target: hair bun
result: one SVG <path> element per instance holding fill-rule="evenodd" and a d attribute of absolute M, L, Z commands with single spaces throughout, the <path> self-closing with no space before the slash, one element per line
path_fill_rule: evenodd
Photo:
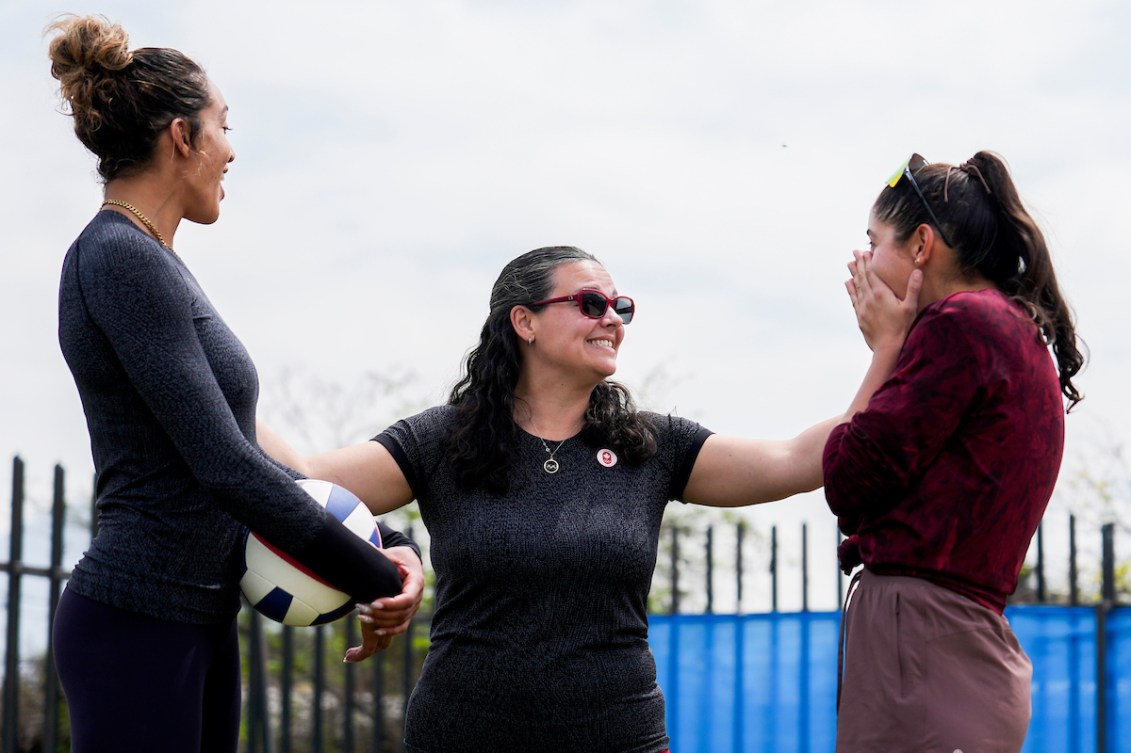
<path fill-rule="evenodd" d="M 125 69 L 134 59 L 129 47 L 129 37 L 123 28 L 101 16 L 80 16 L 69 15 L 51 24 L 47 31 L 59 33 L 49 45 L 49 57 L 52 62 L 51 73 L 60 83 L 61 96 L 70 104 L 73 111 L 81 111 L 91 107 L 95 91 L 108 75 Z"/>

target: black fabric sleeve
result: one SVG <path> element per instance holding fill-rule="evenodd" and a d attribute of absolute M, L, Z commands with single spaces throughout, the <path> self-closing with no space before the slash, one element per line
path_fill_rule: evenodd
<path fill-rule="evenodd" d="M 388 450 L 404 476 L 411 490 L 416 494 L 417 482 L 415 471 L 407 455 L 399 442 L 387 430 L 373 437 L 371 440 L 380 444 Z"/>
<path fill-rule="evenodd" d="M 379 520 L 376 521 L 381 537 L 383 547 L 388 548 L 400 546 L 405 546 L 413 550 L 423 563 L 422 553 L 420 548 L 413 540 L 403 533 L 389 527 Z"/>
<path fill-rule="evenodd" d="M 401 592 L 402 582 L 396 565 L 375 550 L 371 544 L 354 534 L 342 525 L 331 525 L 332 516 L 325 514 L 328 524 L 321 527 L 310 542 L 294 555 L 297 559 L 336 587 L 347 592 L 357 601 L 370 602 L 378 598 L 397 595 Z M 371 567 L 357 569 L 353 563 L 372 563 Z"/>
<path fill-rule="evenodd" d="M 672 499 L 681 499 L 687 483 L 689 479 L 700 451 L 705 441 L 714 433 L 700 425 L 693 438 L 690 446 L 684 455 L 672 479 L 671 490 Z"/>

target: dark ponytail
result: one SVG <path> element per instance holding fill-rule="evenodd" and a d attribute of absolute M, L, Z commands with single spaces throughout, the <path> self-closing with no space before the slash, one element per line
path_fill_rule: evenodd
<path fill-rule="evenodd" d="M 997 238 L 980 271 L 1000 286 L 1002 290 L 1027 308 L 1037 323 L 1043 338 L 1051 347 L 1057 361 L 1062 392 L 1069 401 L 1069 410 L 1083 398 L 1071 381 L 1084 365 L 1084 356 L 1078 347 L 1073 314 L 1060 291 L 1049 250 L 1045 238 L 1023 205 L 1005 163 L 1000 157 L 990 152 L 983 151 L 976 154 L 963 168 L 965 173 L 980 174 L 992 195 L 990 203 L 998 208 L 998 227 Z M 965 261 L 964 247 L 959 255 L 960 261 Z"/>
<path fill-rule="evenodd" d="M 993 152 L 981 151 L 959 167 L 933 162 L 916 171 L 914 178 L 941 223 L 943 233 L 952 242 L 960 272 L 987 278 L 1030 313 L 1044 342 L 1051 347 L 1057 363 L 1061 391 L 1067 399 L 1069 412 L 1083 397 L 1071 380 L 1083 366 L 1085 357 L 1079 348 L 1073 315 L 1059 288 L 1046 240 L 1023 205 L 1004 161 Z M 900 239 L 906 239 L 921 224 L 932 224 L 922 203 L 910 188 L 897 187 L 883 189 L 873 209 L 877 218 L 894 226 Z"/>

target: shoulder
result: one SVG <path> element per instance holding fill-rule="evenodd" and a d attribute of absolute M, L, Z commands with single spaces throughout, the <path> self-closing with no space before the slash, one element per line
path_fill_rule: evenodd
<path fill-rule="evenodd" d="M 159 274 L 180 279 L 176 259 L 155 241 L 138 230 L 129 220 L 114 212 L 101 211 L 91 220 L 77 238 L 68 253 L 67 262 L 75 265 L 77 273 L 82 277 L 97 276 L 100 280 L 117 277 L 130 278 Z"/>
<path fill-rule="evenodd" d="M 385 429 L 379 436 L 391 437 L 402 445 L 407 441 L 418 443 L 427 439 L 441 436 L 453 425 L 455 417 L 455 409 L 448 405 L 441 405 L 426 409 L 414 415 L 400 419 Z"/>
<path fill-rule="evenodd" d="M 964 346 L 975 347 L 988 341 L 1013 339 L 1027 333 L 1037 336 L 1036 324 L 1018 303 L 996 290 L 980 290 L 955 293 L 931 304 L 922 311 L 908 337 L 908 342 L 923 345 L 942 344 L 949 353 Z"/>
<path fill-rule="evenodd" d="M 672 441 L 682 441 L 693 440 L 703 434 L 710 435 L 710 431 L 694 420 L 671 414 L 665 414 L 649 411 L 641 411 L 639 415 L 652 428 L 656 435 L 657 441 L 661 444 Z"/>
<path fill-rule="evenodd" d="M 428 408 L 405 420 L 421 425 L 431 425 L 448 426 L 456 419 L 456 409 L 450 405 L 445 404 Z"/>
<path fill-rule="evenodd" d="M 920 322 L 936 322 L 964 327 L 979 326 L 1035 326 L 1021 305 L 999 291 L 990 289 L 985 290 L 957 292 L 926 307 L 920 317 Z"/>
<path fill-rule="evenodd" d="M 95 215 L 79 235 L 75 245 L 84 251 L 96 250 L 111 258 L 120 256 L 133 257 L 154 257 L 161 258 L 163 254 L 154 254 L 155 250 L 164 250 L 157 242 L 140 231 L 130 220 L 115 212 L 104 210 Z"/>

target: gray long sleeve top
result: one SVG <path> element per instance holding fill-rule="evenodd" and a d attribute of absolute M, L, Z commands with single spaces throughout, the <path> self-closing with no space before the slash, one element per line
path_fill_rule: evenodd
<path fill-rule="evenodd" d="M 254 442 L 258 378 L 250 356 L 219 315 L 183 262 L 118 213 L 102 210 L 70 247 L 64 261 L 59 293 L 59 341 L 75 380 L 87 420 L 96 475 L 99 533 L 74 570 L 68 588 L 102 603 L 164 619 L 205 625 L 227 620 L 238 610 L 243 537 L 249 527 L 360 601 L 398 593 L 401 585 L 395 566 L 342 526 L 292 482 L 296 474 L 270 460 Z"/>

